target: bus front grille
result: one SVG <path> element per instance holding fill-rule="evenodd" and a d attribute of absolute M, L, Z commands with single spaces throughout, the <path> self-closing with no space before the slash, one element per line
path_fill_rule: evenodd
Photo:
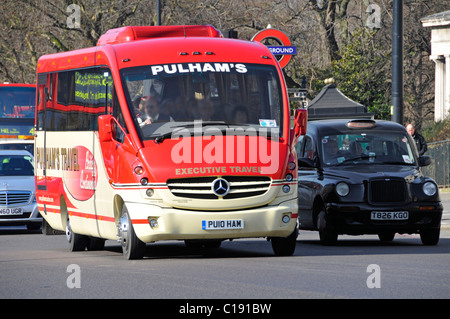
<path fill-rule="evenodd" d="M 210 200 L 225 199 L 225 200 L 234 199 L 246 198 L 261 195 L 265 193 L 269 190 L 271 183 L 271 178 L 263 176 L 225 176 L 219 177 L 212 176 L 208 177 L 199 177 L 175 179 L 171 179 L 166 182 L 169 189 L 174 196 L 193 199 L 206 199 Z M 219 196 L 213 189 L 213 184 L 219 179 L 225 180 L 224 185 L 230 187 L 224 196 Z"/>

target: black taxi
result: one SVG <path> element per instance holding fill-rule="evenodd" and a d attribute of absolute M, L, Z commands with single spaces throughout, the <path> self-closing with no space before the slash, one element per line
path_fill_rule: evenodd
<path fill-rule="evenodd" d="M 299 229 L 310 230 L 318 230 L 321 244 L 334 244 L 340 234 L 360 235 L 365 234 L 377 234 L 381 241 L 392 241 L 396 233 L 418 233 L 424 245 L 435 245 L 439 242 L 440 227 L 443 208 L 439 198 L 438 187 L 432 179 L 423 175 L 421 167 L 431 164 L 431 158 L 426 155 L 419 157 L 413 139 L 402 125 L 390 121 L 372 120 L 337 120 L 309 121 L 306 135 L 300 137 L 296 146 L 297 150 L 299 171 L 298 180 Z"/>

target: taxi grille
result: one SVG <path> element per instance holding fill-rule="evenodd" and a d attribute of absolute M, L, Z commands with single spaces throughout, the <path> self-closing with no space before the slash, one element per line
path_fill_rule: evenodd
<path fill-rule="evenodd" d="M 372 180 L 370 183 L 369 197 L 369 201 L 373 203 L 403 203 L 407 200 L 406 185 L 404 179 L 398 179 L 384 178 L 380 180 Z"/>
<path fill-rule="evenodd" d="M 209 177 L 200 177 L 176 179 L 171 179 L 166 182 L 169 189 L 174 196 L 193 199 L 207 199 L 216 200 L 220 197 L 213 193 L 212 187 L 213 181 L 218 178 L 214 176 Z M 226 199 L 233 199 L 244 198 L 261 195 L 267 192 L 271 183 L 271 178 L 260 176 L 222 176 L 221 178 L 227 181 L 230 187 L 229 193 L 221 198 Z"/>
<path fill-rule="evenodd" d="M 1 191 L 0 194 L 0 206 L 6 206 L 24 204 L 29 202 L 31 194 L 31 192 L 11 191 Z"/>

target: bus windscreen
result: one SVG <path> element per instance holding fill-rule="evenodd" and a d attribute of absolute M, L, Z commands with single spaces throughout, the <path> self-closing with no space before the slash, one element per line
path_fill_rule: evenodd
<path fill-rule="evenodd" d="M 0 135 L 5 137 L 12 136 L 32 136 L 34 132 L 35 104 L 35 96 L 36 92 L 34 87 L 8 86 L 0 86 Z"/>
<path fill-rule="evenodd" d="M 206 125 L 218 125 L 258 128 L 269 127 L 282 136 L 283 121 L 281 85 L 275 67 L 266 65 L 235 63 L 186 63 L 182 64 L 169 64 L 135 67 L 122 70 L 122 75 L 125 85 L 125 90 L 137 120 L 136 125 L 144 140 L 157 138 L 159 136 L 169 134 L 175 129 L 191 127 L 200 120 Z"/>

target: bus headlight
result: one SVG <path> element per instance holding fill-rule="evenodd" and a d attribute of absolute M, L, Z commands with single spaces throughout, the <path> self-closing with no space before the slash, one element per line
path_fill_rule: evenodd
<path fill-rule="evenodd" d="M 136 166 L 134 169 L 134 173 L 137 175 L 141 175 L 143 172 L 144 171 L 142 166 Z"/>
<path fill-rule="evenodd" d="M 436 194 L 437 190 L 437 189 L 436 185 L 432 182 L 427 182 L 423 184 L 423 192 L 428 196 L 432 196 Z"/>

